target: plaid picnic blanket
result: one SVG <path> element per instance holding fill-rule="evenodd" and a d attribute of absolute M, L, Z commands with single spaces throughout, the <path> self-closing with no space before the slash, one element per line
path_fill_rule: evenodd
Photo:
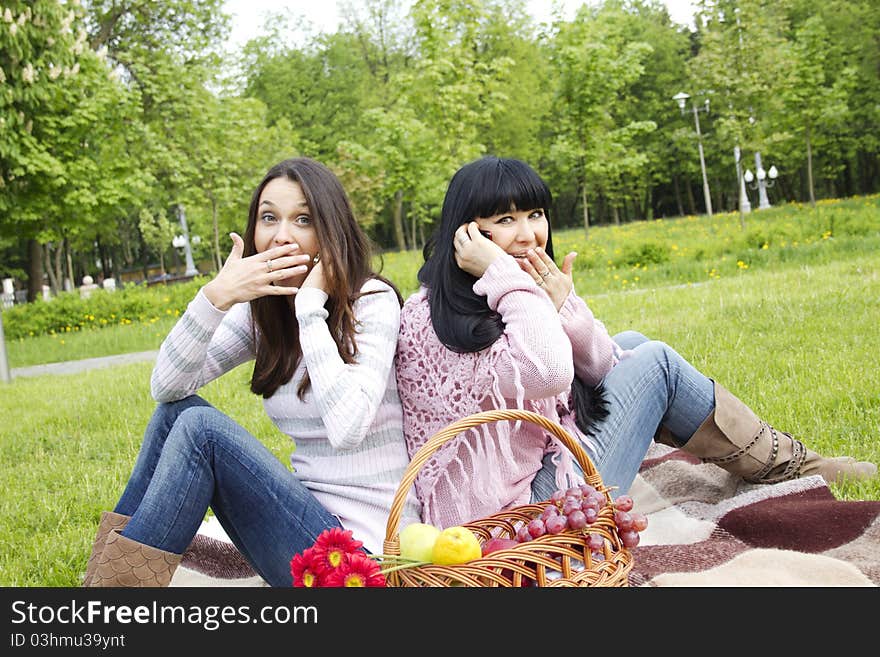
<path fill-rule="evenodd" d="M 748 485 L 715 465 L 703 464 L 685 452 L 661 445 L 652 446 L 630 491 L 636 509 L 648 515 L 649 523 L 633 553 L 633 568 L 628 579 L 631 587 L 713 586 L 717 587 L 880 586 L 880 501 L 838 501 L 820 476 L 815 476 L 772 485 Z M 228 540 L 217 522 L 207 521 L 193 541 L 173 579 L 172 586 L 266 586 Z"/>
<path fill-rule="evenodd" d="M 746 484 L 715 465 L 703 464 L 683 451 L 660 445 L 653 445 L 630 492 L 638 509 L 649 516 L 649 524 L 634 552 L 631 586 L 875 586 L 880 584 L 880 501 L 839 501 L 819 475 L 771 485 Z"/>

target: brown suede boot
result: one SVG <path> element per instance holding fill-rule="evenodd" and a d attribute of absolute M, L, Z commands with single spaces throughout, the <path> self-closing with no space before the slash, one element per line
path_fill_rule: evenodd
<path fill-rule="evenodd" d="M 862 480 L 877 475 L 877 465 L 867 462 L 859 462 L 850 457 L 826 458 L 806 448 L 802 442 L 762 421 L 741 401 L 715 381 L 715 410 L 681 448 L 706 462 L 713 463 L 751 483 L 773 483 L 810 475 L 819 474 L 829 483 L 840 483 L 846 480 Z"/>
<path fill-rule="evenodd" d="M 90 586 L 97 560 L 104 548 L 106 539 L 110 531 L 114 529 L 120 532 L 126 525 L 131 517 L 129 516 L 109 511 L 104 511 L 101 516 L 90 556 L 87 563 L 87 566 L 82 585 L 85 588 Z"/>
<path fill-rule="evenodd" d="M 97 560 L 90 586 L 95 587 L 167 587 L 183 556 L 143 544 L 123 536 L 116 530 L 111 530 L 107 536 L 104 549 Z"/>

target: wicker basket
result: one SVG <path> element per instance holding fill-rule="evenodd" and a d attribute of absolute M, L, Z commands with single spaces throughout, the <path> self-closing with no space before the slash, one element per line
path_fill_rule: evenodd
<path fill-rule="evenodd" d="M 508 549 L 503 549 L 463 564 L 451 565 L 417 565 L 391 570 L 386 575 L 387 585 L 393 587 L 512 587 L 527 586 L 550 587 L 628 587 L 628 574 L 632 567 L 632 553 L 621 544 L 613 518 L 613 510 L 610 504 L 600 510 L 598 519 L 583 530 L 566 529 L 555 535 L 548 534 Z M 484 411 L 458 420 L 435 434 L 414 455 L 398 487 L 387 522 L 384 551 L 387 556 L 400 555 L 399 524 L 404 502 L 420 468 L 441 445 L 466 430 L 490 422 L 512 420 L 528 421 L 541 426 L 561 441 L 573 454 L 583 469 L 586 481 L 604 494 L 609 503 L 611 498 L 592 462 L 579 443 L 560 426 L 533 412 L 518 410 Z M 548 502 L 515 507 L 463 525 L 475 533 L 482 544 L 491 537 L 514 538 L 519 527 L 540 515 Z M 600 556 L 593 554 L 588 546 L 586 533 L 602 535 L 604 546 Z"/>

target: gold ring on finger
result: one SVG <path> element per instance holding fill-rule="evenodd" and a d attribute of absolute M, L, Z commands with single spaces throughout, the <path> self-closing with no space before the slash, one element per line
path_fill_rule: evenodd
<path fill-rule="evenodd" d="M 272 264 L 272 260 L 270 259 L 269 258 L 266 262 L 267 271 L 271 273 L 273 271 Z"/>

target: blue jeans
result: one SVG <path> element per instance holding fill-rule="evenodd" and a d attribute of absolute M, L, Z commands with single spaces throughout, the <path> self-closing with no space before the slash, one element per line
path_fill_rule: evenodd
<path fill-rule="evenodd" d="M 609 412 L 605 419 L 597 423 L 593 440 L 597 451 L 590 456 L 605 485 L 618 488 L 611 491 L 612 498 L 626 493 L 634 480 L 646 452 L 660 427 L 665 426 L 680 444 L 685 444 L 714 409 L 714 382 L 702 374 L 666 343 L 651 340 L 636 331 L 625 331 L 612 338 L 624 349 L 632 349 L 634 353 L 617 364 L 603 379 Z M 532 499 L 536 501 L 548 498 L 555 488 L 555 468 L 546 456 L 543 467 L 532 482 Z"/>
<path fill-rule="evenodd" d="M 291 586 L 290 561 L 293 555 L 309 547 L 323 530 L 341 526 L 337 518 L 327 511 L 289 469 L 258 440 L 227 416 L 196 395 L 175 402 L 158 404 L 150 421 L 131 476 L 114 511 L 132 517 L 121 534 L 132 540 L 181 555 L 193 539 L 210 507 L 233 543 L 252 566 L 272 586 Z"/>

